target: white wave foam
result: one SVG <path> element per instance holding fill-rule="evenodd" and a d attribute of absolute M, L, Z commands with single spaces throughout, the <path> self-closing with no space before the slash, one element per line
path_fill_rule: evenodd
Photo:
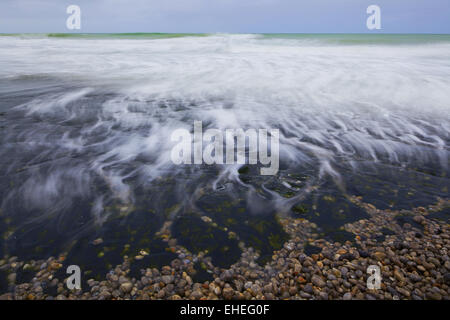
<path fill-rule="evenodd" d="M 136 176 L 143 183 L 148 183 L 168 173 L 174 174 L 184 169 L 172 167 L 170 159 L 170 133 L 180 127 L 191 129 L 194 120 L 202 121 L 210 128 L 224 129 L 233 128 L 280 128 L 280 161 L 288 164 L 319 163 L 321 175 L 330 175 L 339 183 L 339 171 L 334 165 L 334 160 L 343 158 L 390 162 L 394 164 L 424 163 L 436 156 L 444 168 L 448 165 L 450 129 L 450 46 L 446 43 L 410 46 L 364 45 L 344 46 L 287 39 L 266 39 L 255 36 L 214 35 L 209 37 L 150 40 L 100 40 L 22 39 L 8 38 L 0 39 L 0 78 L 7 79 L 29 75 L 47 75 L 61 80 L 63 84 L 74 80 L 78 89 L 43 95 L 20 106 L 30 117 L 35 116 L 49 126 L 22 128 L 21 139 L 28 144 L 53 144 L 68 152 L 75 152 L 86 155 L 85 163 L 74 168 L 74 174 L 83 177 L 91 171 L 104 178 L 113 194 L 124 202 L 133 202 L 133 195 L 125 179 Z M 30 196 L 33 201 L 53 196 L 61 187 L 56 173 L 47 178 L 39 192 Z M 51 134 L 53 128 L 72 120 L 80 130 L 66 129 L 73 134 L 65 134 L 60 139 Z M 222 177 L 237 177 L 236 170 L 223 167 Z M 24 186 L 28 191 L 35 187 L 36 176 L 31 175 Z M 87 96 L 96 94 L 103 98 L 96 100 Z M 84 179 L 74 179 L 77 184 L 86 183 Z M 97 202 L 95 215 L 102 206 Z M 16 133 L 9 132 L 10 139 Z"/>

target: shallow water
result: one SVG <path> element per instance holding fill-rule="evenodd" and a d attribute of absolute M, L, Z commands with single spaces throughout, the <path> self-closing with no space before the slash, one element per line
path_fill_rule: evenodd
<path fill-rule="evenodd" d="M 406 209 L 435 203 L 438 197 L 448 197 L 448 164 L 450 133 L 450 38 L 446 36 L 388 36 L 368 37 L 360 35 L 179 35 L 172 37 L 162 35 L 70 36 L 18 35 L 0 37 L 0 230 L 2 234 L 0 252 L 38 260 L 68 250 L 70 262 L 86 265 L 95 274 L 104 274 L 126 254 L 132 256 L 145 249 L 151 252 L 140 265 L 165 265 L 173 258 L 166 244 L 156 235 L 166 221 L 173 221 L 172 234 L 192 252 L 207 250 L 216 266 L 228 266 L 241 255 L 237 240 L 229 238 L 223 228 L 235 232 L 245 245 L 255 247 L 261 254 L 261 263 L 288 238 L 277 221 L 276 213 L 303 217 L 315 222 L 324 237 L 347 240 L 338 230 L 343 224 L 367 217 L 366 212 L 348 201 L 348 195 L 356 195 L 379 208 Z M 280 129 L 280 172 L 275 176 L 260 176 L 257 166 L 245 165 L 174 165 L 170 159 L 172 131 L 179 128 L 192 130 L 195 120 L 202 120 L 204 129 Z M 218 227 L 202 226 L 201 215 L 211 217 Z M 101 236 L 104 240 L 102 247 L 92 247 L 91 241 Z"/>

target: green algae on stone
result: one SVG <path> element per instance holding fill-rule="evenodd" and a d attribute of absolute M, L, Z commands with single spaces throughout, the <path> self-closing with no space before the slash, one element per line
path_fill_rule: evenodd
<path fill-rule="evenodd" d="M 291 209 L 294 213 L 295 213 L 300 215 L 305 214 L 309 211 L 308 210 L 304 205 L 300 204 L 299 204 L 295 206 Z"/>
<path fill-rule="evenodd" d="M 238 260 L 241 254 L 237 240 L 229 238 L 226 232 L 205 222 L 198 216 L 192 214 L 182 216 L 176 219 L 172 227 L 172 236 L 177 239 L 178 243 L 194 253 L 198 253 L 204 251 L 208 251 L 207 255 L 211 257 L 213 264 L 220 267 L 227 267 Z"/>
<path fill-rule="evenodd" d="M 145 260 L 137 261 L 133 264 L 132 272 L 134 276 L 139 276 L 140 272 L 140 268 L 144 268 L 143 262 L 150 266 L 162 267 L 177 257 L 172 253 L 166 253 L 167 244 L 156 236 L 157 231 L 162 227 L 163 220 L 143 209 L 133 211 L 125 217 L 119 217 L 113 218 L 108 221 L 93 235 L 80 239 L 70 250 L 64 262 L 64 268 L 72 264 L 79 265 L 83 272 L 88 272 L 90 277 L 98 280 L 104 278 L 106 274 L 112 267 L 122 263 L 125 255 L 133 257 L 145 248 L 147 252 L 151 252 L 151 255 L 145 256 Z M 94 245 L 92 241 L 101 237 L 103 241 L 101 245 Z M 66 275 L 62 274 L 59 276 L 63 277 Z"/>
<path fill-rule="evenodd" d="M 317 197 L 310 195 L 300 203 L 293 207 L 292 210 L 294 214 L 301 214 L 301 217 L 313 222 L 318 227 L 318 231 L 327 233 L 338 229 L 346 224 L 370 217 L 365 210 L 358 206 L 342 195 L 333 197 L 333 201 L 330 201 L 330 198 L 325 199 L 325 197 Z"/>
<path fill-rule="evenodd" d="M 283 245 L 289 238 L 283 229 L 277 218 L 275 213 L 265 214 L 249 214 L 246 209 L 246 202 L 243 200 L 231 202 L 233 206 L 220 206 L 221 203 L 228 201 L 227 195 L 204 195 L 198 202 L 198 206 L 202 209 L 206 207 L 215 207 L 219 206 L 223 209 L 218 213 L 215 209 L 208 213 L 209 217 L 218 224 L 219 227 L 225 227 L 230 231 L 236 234 L 240 241 L 243 241 L 247 247 L 253 247 L 260 255 L 259 262 L 263 263 L 269 260 L 272 255 L 273 251 L 281 249 Z"/>

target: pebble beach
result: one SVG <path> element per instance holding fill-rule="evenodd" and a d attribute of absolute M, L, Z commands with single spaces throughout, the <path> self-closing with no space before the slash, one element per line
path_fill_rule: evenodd
<path fill-rule="evenodd" d="M 267 300 L 282 299 L 305 300 L 329 299 L 338 300 L 404 300 L 448 300 L 450 296 L 450 230 L 448 222 L 448 208 L 450 201 L 442 199 L 436 204 L 427 208 L 419 207 L 412 210 L 393 211 L 381 210 L 354 197 L 350 200 L 365 209 L 370 217 L 344 226 L 345 231 L 354 234 L 355 241 L 329 243 L 314 233 L 315 226 L 306 219 L 280 218 L 280 222 L 290 238 L 280 250 L 274 252 L 270 261 L 263 265 L 257 263 L 258 253 L 251 247 L 244 247 L 240 260 L 227 269 L 215 267 L 206 253 L 192 254 L 171 237 L 169 228 L 161 235 L 178 257 L 162 268 L 142 268 L 140 278 L 131 278 L 128 273 L 133 264 L 145 256 L 145 252 L 133 257 L 125 256 L 122 264 L 116 266 L 105 275 L 103 280 L 86 279 L 81 290 L 68 290 L 65 284 L 65 278 L 56 276 L 63 267 L 65 256 L 52 257 L 44 261 L 20 261 L 15 257 L 6 257 L 0 261 L 0 271 L 7 274 L 8 290 L 0 295 L 1 299 L 33 300 L 38 299 L 55 300 L 123 300 L 169 299 L 210 300 L 220 299 L 231 300 Z M 367 289 L 368 265 L 378 265 L 381 271 L 381 289 Z M 197 262 L 213 277 L 212 281 L 194 282 L 193 277 L 197 271 L 193 267 Z M 18 283 L 17 272 L 21 270 L 28 270 L 34 274 L 30 282 Z M 398 223 L 398 216 L 407 218 L 405 223 Z M 391 230 L 387 236 L 382 232 L 387 229 Z M 211 219 L 204 217 L 208 223 L 214 223 Z M 94 245 L 100 245 L 102 240 L 98 239 Z"/>

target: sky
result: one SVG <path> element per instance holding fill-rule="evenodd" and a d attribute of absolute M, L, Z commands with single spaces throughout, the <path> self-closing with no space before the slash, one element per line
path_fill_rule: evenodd
<path fill-rule="evenodd" d="M 66 28 L 66 21 L 68 17 L 66 10 L 69 5 L 78 5 L 81 9 L 81 29 L 75 32 L 90 33 L 154 32 L 189 33 L 367 33 L 450 33 L 450 0 L 0 0 L 0 33 L 29 33 L 74 32 Z M 378 5 L 381 10 L 381 30 L 368 30 L 366 23 L 368 16 L 366 10 L 369 5 Z"/>

